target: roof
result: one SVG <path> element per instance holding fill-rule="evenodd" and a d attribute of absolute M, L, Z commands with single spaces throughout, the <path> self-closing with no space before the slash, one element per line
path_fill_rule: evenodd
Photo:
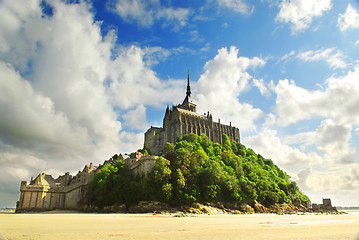
<path fill-rule="evenodd" d="M 195 112 L 190 111 L 179 107 L 175 108 L 181 113 L 189 115 L 196 117 L 203 118 L 203 119 L 207 119 L 208 118 L 204 116 Z"/>

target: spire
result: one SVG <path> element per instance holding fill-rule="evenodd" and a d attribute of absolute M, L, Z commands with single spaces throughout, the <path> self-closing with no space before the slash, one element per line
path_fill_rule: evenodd
<path fill-rule="evenodd" d="M 188 72 L 188 77 L 187 88 L 186 97 L 190 98 L 191 92 L 190 88 L 189 75 L 189 69 Z"/>
<path fill-rule="evenodd" d="M 189 69 L 188 71 L 188 76 L 187 87 L 186 96 L 182 104 L 189 103 L 187 102 L 192 102 L 191 97 L 191 93 L 189 79 Z"/>

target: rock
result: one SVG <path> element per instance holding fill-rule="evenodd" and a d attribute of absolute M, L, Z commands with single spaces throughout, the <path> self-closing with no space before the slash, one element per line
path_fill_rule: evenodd
<path fill-rule="evenodd" d="M 242 214 L 242 212 L 238 210 L 231 210 L 230 213 L 233 214 Z"/>
<path fill-rule="evenodd" d="M 240 210 L 241 208 L 242 212 L 250 213 L 254 213 L 255 212 L 253 208 L 247 204 L 244 204 L 240 205 Z"/>
<path fill-rule="evenodd" d="M 268 209 L 259 203 L 255 200 L 254 203 L 254 208 L 255 212 L 264 213 L 268 212 Z"/>
<path fill-rule="evenodd" d="M 133 213 L 149 213 L 158 212 L 167 211 L 170 209 L 169 205 L 164 203 L 152 201 L 142 201 L 138 203 L 138 204 L 130 206 L 128 209 L 128 212 Z"/>

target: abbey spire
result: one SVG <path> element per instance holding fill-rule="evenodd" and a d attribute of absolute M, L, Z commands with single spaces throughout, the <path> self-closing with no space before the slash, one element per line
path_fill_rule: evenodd
<path fill-rule="evenodd" d="M 192 103 L 191 94 L 190 84 L 189 77 L 189 69 L 188 71 L 188 76 L 187 87 L 186 96 L 182 104 L 184 105 L 186 103 Z"/>
<path fill-rule="evenodd" d="M 191 92 L 190 88 L 189 75 L 189 69 L 188 71 L 188 75 L 187 88 L 186 97 L 190 98 Z"/>

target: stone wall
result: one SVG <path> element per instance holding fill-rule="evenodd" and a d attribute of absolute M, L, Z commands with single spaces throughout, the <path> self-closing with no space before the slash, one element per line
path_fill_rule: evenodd
<path fill-rule="evenodd" d="M 134 175 L 142 175 L 144 172 L 145 176 L 152 170 L 156 162 L 157 156 L 148 156 L 137 152 L 130 155 L 123 154 L 115 155 L 110 159 L 105 161 L 104 164 L 98 167 L 94 167 L 92 163 L 88 166 L 86 165 L 83 170 L 78 172 L 75 176 L 71 176 L 68 172 L 56 179 L 51 176 L 44 173 L 38 175 L 35 179 L 32 179 L 28 185 L 26 180 L 21 182 L 20 191 L 20 199 L 17 203 L 16 212 L 35 211 L 42 211 L 58 209 L 78 210 L 84 208 L 81 202 L 84 198 L 86 185 L 91 181 L 96 173 L 100 171 L 103 166 L 109 164 L 114 164 L 117 160 L 121 160 L 125 161 L 126 166 L 131 170 Z"/>
<path fill-rule="evenodd" d="M 55 179 L 50 175 L 43 173 L 38 175 L 35 180 L 31 180 L 29 186 L 26 181 L 21 181 L 20 192 L 20 199 L 17 203 L 16 212 L 27 211 L 40 211 L 58 209 L 80 209 L 79 201 L 83 198 L 84 188 L 93 177 L 96 171 L 91 163 L 89 167 L 85 166 L 82 172 L 80 170 L 77 175 L 73 177 L 68 173 Z"/>
<path fill-rule="evenodd" d="M 155 165 L 157 158 L 157 156 L 150 156 L 147 155 L 143 156 L 136 161 L 135 161 L 130 165 L 128 166 L 129 168 L 135 176 L 139 176 L 139 175 L 143 174 L 146 176 L 148 172 L 150 172 Z"/>

